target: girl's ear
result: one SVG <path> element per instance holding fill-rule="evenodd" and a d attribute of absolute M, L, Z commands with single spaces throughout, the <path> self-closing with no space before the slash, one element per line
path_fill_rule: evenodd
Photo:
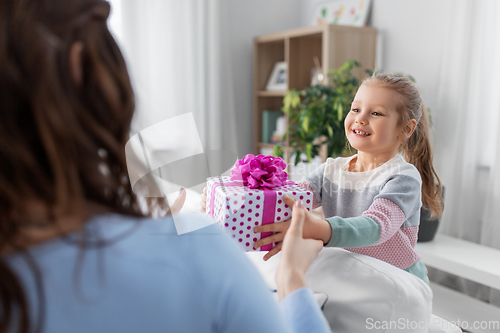
<path fill-rule="evenodd" d="M 400 140 L 403 141 L 407 140 L 412 134 L 416 128 L 417 124 L 417 121 L 414 119 L 410 119 L 402 129 L 402 131 L 400 135 Z"/>
<path fill-rule="evenodd" d="M 71 76 L 75 84 L 79 87 L 83 82 L 83 73 L 82 56 L 84 45 L 82 41 L 78 41 L 73 43 L 70 49 L 69 54 L 69 68 Z"/>

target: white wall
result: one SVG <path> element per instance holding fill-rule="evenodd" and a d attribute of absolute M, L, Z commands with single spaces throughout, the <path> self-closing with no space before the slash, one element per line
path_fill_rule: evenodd
<path fill-rule="evenodd" d="M 260 35 L 298 27 L 299 20 L 300 0 L 229 0 L 228 9 L 230 14 L 232 65 L 233 70 L 234 94 L 237 118 L 238 152 L 240 159 L 245 154 L 252 152 L 253 148 L 253 38 Z"/>
<path fill-rule="evenodd" d="M 436 99 L 439 70 L 444 36 L 452 6 L 452 0 L 373 0 L 371 25 L 378 29 L 382 37 L 381 50 L 382 56 L 378 63 L 383 70 L 408 73 L 414 76 L 426 102 L 433 112 L 438 112 L 433 109 Z M 231 64 L 234 85 L 233 94 L 236 108 L 237 130 L 238 135 L 237 152 L 240 157 L 252 151 L 253 137 L 253 38 L 259 35 L 309 25 L 316 6 L 326 0 L 227 0 L 230 32 L 229 37 L 232 63 Z"/>
<path fill-rule="evenodd" d="M 370 20 L 369 24 L 380 31 L 379 48 L 380 59 L 376 62 L 382 71 L 401 72 L 412 75 L 416 80 L 425 101 L 433 113 L 439 111 L 435 109 L 444 39 L 452 9 L 452 0 L 373 0 Z M 234 78 L 234 91 L 239 134 L 238 153 L 241 155 L 252 151 L 253 122 L 252 113 L 252 79 L 253 37 L 282 30 L 310 25 L 316 5 L 329 1 L 318 0 L 229 0 L 229 10 L 231 17 L 231 42 Z"/>
<path fill-rule="evenodd" d="M 376 61 L 383 71 L 392 72 L 401 72 L 412 75 L 416 80 L 426 103 L 434 113 L 433 107 L 436 103 L 440 67 L 445 35 L 452 9 L 452 0 L 373 0 L 370 21 L 370 25 L 378 29 L 380 36 L 380 52 L 381 58 Z M 317 5 L 329 1 L 321 0 L 301 0 L 300 7 L 300 17 L 299 22 L 300 26 L 310 25 L 312 16 Z"/>
<path fill-rule="evenodd" d="M 371 24 L 380 31 L 382 38 L 382 58 L 381 65 L 383 70 L 393 72 L 403 72 L 414 76 L 423 96 L 424 100 L 432 110 L 436 102 L 439 80 L 440 69 L 444 43 L 444 39 L 448 29 L 452 6 L 452 0 L 407 0 L 403 1 L 391 0 L 375 0 L 372 10 Z"/>

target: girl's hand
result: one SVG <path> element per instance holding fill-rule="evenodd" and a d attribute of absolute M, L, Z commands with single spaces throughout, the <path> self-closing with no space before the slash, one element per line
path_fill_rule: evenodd
<path fill-rule="evenodd" d="M 276 233 L 272 235 L 255 242 L 254 249 L 256 249 L 264 245 L 275 243 L 278 243 L 262 258 L 266 261 L 280 251 L 282 247 L 282 242 L 290 225 L 290 220 L 274 223 L 255 227 L 254 230 L 256 233 L 267 232 L 272 232 Z M 329 223 L 324 220 L 315 218 L 310 212 L 304 209 L 305 211 L 305 218 L 303 234 L 305 238 L 310 238 L 320 240 L 322 240 L 325 245 L 331 239 L 331 228 Z M 295 207 L 295 200 L 286 195 L 282 198 L 289 207 Z"/>
<path fill-rule="evenodd" d="M 308 239 L 304 239 L 303 233 L 305 222 L 305 218 L 308 212 L 304 207 L 303 203 L 299 200 L 293 207 L 291 223 L 282 243 L 282 250 L 281 261 L 276 272 L 275 277 L 280 301 L 284 299 L 288 294 L 295 290 L 306 286 L 305 275 L 308 268 L 318 253 L 323 247 L 323 242 L 319 240 Z"/>
<path fill-rule="evenodd" d="M 207 187 L 204 187 L 203 191 L 200 198 L 200 211 L 202 212 L 206 212 L 206 195 Z"/>
<path fill-rule="evenodd" d="M 262 258 L 266 261 L 276 254 L 281 250 L 282 246 L 282 242 L 288 229 L 289 229 L 291 223 L 291 219 L 286 221 L 273 223 L 271 224 L 259 226 L 254 229 L 255 233 L 262 232 L 274 232 L 274 234 L 270 236 L 264 238 L 254 243 L 254 249 L 256 249 L 267 244 L 278 243 Z"/>

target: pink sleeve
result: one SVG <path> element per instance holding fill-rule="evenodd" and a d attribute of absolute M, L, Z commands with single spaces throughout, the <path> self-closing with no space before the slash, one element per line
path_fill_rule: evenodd
<path fill-rule="evenodd" d="M 375 245 L 383 243 L 390 239 L 399 230 L 401 226 L 406 220 L 404 213 L 399 206 L 390 200 L 383 198 L 378 198 L 372 203 L 368 209 L 362 215 L 373 219 L 379 224 L 380 228 L 380 239 Z"/>
<path fill-rule="evenodd" d="M 313 190 L 309 183 L 306 181 L 301 181 L 297 183 L 298 185 L 307 190 L 312 192 L 313 194 L 312 209 L 314 209 L 318 207 L 318 204 Z"/>

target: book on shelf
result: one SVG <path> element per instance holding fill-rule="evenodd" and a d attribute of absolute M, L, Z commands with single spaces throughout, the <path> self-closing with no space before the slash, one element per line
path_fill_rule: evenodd
<path fill-rule="evenodd" d="M 274 133 L 276 132 L 278 119 L 283 116 L 283 112 L 275 110 L 264 110 L 262 113 L 262 135 L 261 139 L 262 143 L 272 143 L 271 139 Z"/>

